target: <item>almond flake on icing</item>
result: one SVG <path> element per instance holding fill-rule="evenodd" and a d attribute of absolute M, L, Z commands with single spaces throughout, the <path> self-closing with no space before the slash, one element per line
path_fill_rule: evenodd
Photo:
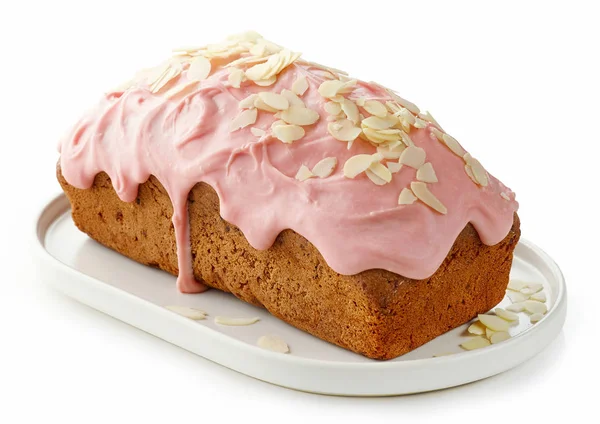
<path fill-rule="evenodd" d="M 280 111 L 268 105 L 258 96 L 257 96 L 254 101 L 254 106 L 258 109 L 273 113 L 276 113 Z"/>
<path fill-rule="evenodd" d="M 150 88 L 152 93 L 158 93 L 172 81 L 176 77 L 181 73 L 181 66 L 169 66 L 163 74 L 161 75 L 159 79 L 154 82 Z"/>
<path fill-rule="evenodd" d="M 240 69 L 236 68 L 232 68 L 228 77 L 228 81 L 229 85 L 235 88 L 240 88 L 241 84 L 243 81 L 245 77 L 244 72 Z"/>
<path fill-rule="evenodd" d="M 336 157 L 327 157 L 318 162 L 312 169 L 312 173 L 316 176 L 320 178 L 325 178 L 329 176 L 333 171 L 337 165 L 338 161 Z"/>
<path fill-rule="evenodd" d="M 392 174 L 397 173 L 402 169 L 403 165 L 397 162 L 387 162 L 386 165 Z"/>
<path fill-rule="evenodd" d="M 547 297 L 545 293 L 543 292 L 538 292 L 540 293 L 535 293 L 530 296 L 530 300 L 536 301 L 544 303 L 547 301 Z"/>
<path fill-rule="evenodd" d="M 424 165 L 426 157 L 425 151 L 421 148 L 413 146 L 409 146 L 402 153 L 399 159 L 400 163 L 411 167 L 417 169 Z"/>
<path fill-rule="evenodd" d="M 364 109 L 370 114 L 381 118 L 385 118 L 387 114 L 387 109 L 384 104 L 376 100 L 367 100 L 369 101 L 364 101 Z"/>
<path fill-rule="evenodd" d="M 502 308 L 495 308 L 494 313 L 499 317 L 503 319 L 511 322 L 514 321 L 518 321 L 519 319 L 518 315 L 517 315 L 511 311 L 508 311 Z"/>
<path fill-rule="evenodd" d="M 367 170 L 375 160 L 372 155 L 366 154 L 360 154 L 351 157 L 345 162 L 343 170 L 345 177 L 350 178 L 354 178 L 358 175 Z"/>
<path fill-rule="evenodd" d="M 191 80 L 196 80 L 201 81 L 206 79 L 209 75 L 211 71 L 211 63 L 206 57 L 202 56 L 198 56 L 191 62 L 190 66 L 187 71 L 187 78 Z"/>
<path fill-rule="evenodd" d="M 365 172 L 366 176 L 375 184 L 379 186 L 385 185 L 387 182 L 383 179 L 381 178 L 370 169 L 367 169 Z"/>
<path fill-rule="evenodd" d="M 447 214 L 447 209 L 429 190 L 426 183 L 413 181 L 411 184 L 411 189 L 418 199 L 431 208 L 438 212 L 442 214 Z"/>
<path fill-rule="evenodd" d="M 464 156 L 467 152 L 463 149 L 455 138 L 446 133 L 442 133 L 442 137 L 441 141 L 456 155 L 460 157 L 464 157 Z"/>
<path fill-rule="evenodd" d="M 482 348 L 487 347 L 491 345 L 490 341 L 484 337 L 480 336 L 472 338 L 468 341 L 461 344 L 462 345 L 459 346 L 468 351 Z"/>
<path fill-rule="evenodd" d="M 308 167 L 304 165 L 301 165 L 295 177 L 295 179 L 301 181 L 301 182 L 306 180 L 314 176 L 314 175 Z"/>
<path fill-rule="evenodd" d="M 401 97 L 396 93 L 393 90 L 387 89 L 388 92 L 395 101 L 403 107 L 407 109 L 412 113 L 416 115 L 420 114 L 420 109 L 413 103 Z"/>
<path fill-rule="evenodd" d="M 253 324 L 259 321 L 259 317 L 241 318 L 228 317 L 224 316 L 217 316 L 213 319 L 216 324 L 230 326 L 244 326 Z"/>
<path fill-rule="evenodd" d="M 296 95 L 301 96 L 305 93 L 309 86 L 308 82 L 305 76 L 301 76 L 296 79 L 292 85 L 292 90 Z"/>
<path fill-rule="evenodd" d="M 328 114 L 336 116 L 342 111 L 341 105 L 336 102 L 330 101 L 326 103 L 325 102 L 324 109 Z"/>
<path fill-rule="evenodd" d="M 272 76 L 268 78 L 263 80 L 255 80 L 254 83 L 255 84 L 259 86 L 263 86 L 264 87 L 273 85 L 276 81 L 277 80 L 276 76 Z"/>
<path fill-rule="evenodd" d="M 169 305 L 164 307 L 177 314 L 193 320 L 204 320 L 207 314 L 207 313 L 199 309 L 194 308 L 190 307 L 175 305 Z"/>
<path fill-rule="evenodd" d="M 340 141 L 345 141 L 349 142 L 354 140 L 361 134 L 361 129 L 355 126 L 350 120 L 345 119 L 338 121 L 328 123 L 328 132 L 336 139 Z"/>
<path fill-rule="evenodd" d="M 295 106 L 292 106 L 287 109 L 281 112 L 281 119 L 291 124 L 299 125 L 303 126 L 313 124 L 319 120 L 319 114 L 313 110 L 308 108 Z"/>
<path fill-rule="evenodd" d="M 509 333 L 505 331 L 497 331 L 499 332 L 494 332 L 489 339 L 492 344 L 496 344 L 507 340 L 511 337 Z"/>
<path fill-rule="evenodd" d="M 428 183 L 434 183 L 438 182 L 438 180 L 434 169 L 431 163 L 427 162 L 417 169 L 416 178 L 420 181 Z"/>
<path fill-rule="evenodd" d="M 403 188 L 399 196 L 398 200 L 398 204 L 401 205 L 409 205 L 414 203 L 417 199 L 417 198 L 414 194 L 411 189 L 407 188 Z"/>
<path fill-rule="evenodd" d="M 420 118 L 428 122 L 433 124 L 439 128 L 441 131 L 442 127 L 440 125 L 434 118 L 429 111 L 426 111 L 418 114 L 419 118 Z"/>
<path fill-rule="evenodd" d="M 305 136 L 305 130 L 301 126 L 295 125 L 278 125 L 274 127 L 273 126 L 272 131 L 274 136 L 283 142 L 288 144 L 300 139 Z"/>
<path fill-rule="evenodd" d="M 486 328 L 481 322 L 477 321 L 473 323 L 468 327 L 467 332 L 474 335 L 484 335 L 486 332 Z"/>
<path fill-rule="evenodd" d="M 363 96 L 362 96 L 356 100 L 356 104 L 361 107 L 364 107 L 366 103 L 366 98 Z"/>
<path fill-rule="evenodd" d="M 369 166 L 367 174 L 371 173 L 383 181 L 384 184 L 390 182 L 392 178 L 392 174 L 390 170 L 384 165 L 379 162 L 374 162 Z M 383 185 L 382 183 L 377 185 Z"/>
<path fill-rule="evenodd" d="M 259 98 L 268 106 L 274 109 L 279 110 L 284 110 L 289 108 L 289 102 L 283 95 L 266 91 L 258 93 Z"/>
<path fill-rule="evenodd" d="M 252 94 L 247 97 L 239 102 L 238 104 L 239 108 L 244 109 L 251 109 L 255 107 L 255 102 L 258 97 L 258 95 L 256 94 Z"/>
<path fill-rule="evenodd" d="M 189 81 L 189 82 L 175 86 L 170 89 L 165 93 L 165 97 L 172 99 L 183 97 L 187 95 L 192 93 L 196 89 L 198 85 L 198 81 Z"/>
<path fill-rule="evenodd" d="M 467 164 L 465 164 L 464 167 L 466 173 L 469 177 L 475 184 L 479 184 L 475 176 L 471 167 Z"/>
<path fill-rule="evenodd" d="M 500 195 L 502 198 L 508 201 L 510 201 L 510 197 L 504 192 L 501 192 Z"/>
<path fill-rule="evenodd" d="M 468 166 L 470 167 L 473 178 L 478 185 L 484 186 L 488 186 L 488 180 L 487 173 L 479 161 L 471 156 L 470 154 L 465 152 L 463 158 Z"/>
<path fill-rule="evenodd" d="M 331 98 L 335 97 L 344 86 L 344 82 L 337 80 L 326 80 L 319 86 L 318 91 L 323 97 L 327 98 Z"/>
<path fill-rule="evenodd" d="M 536 323 L 541 320 L 544 316 L 544 314 L 540 313 L 533 313 L 530 317 L 530 322 L 532 323 Z"/>
<path fill-rule="evenodd" d="M 413 124 L 415 128 L 421 129 L 427 127 L 427 122 L 419 118 L 415 118 L 415 123 Z"/>
<path fill-rule="evenodd" d="M 363 120 L 361 124 L 366 127 L 376 130 L 382 130 L 389 129 L 397 123 L 397 119 L 392 115 L 388 115 L 387 117 L 381 118 L 376 116 L 372 116 L 367 118 Z"/>
<path fill-rule="evenodd" d="M 486 327 L 493 331 L 509 331 L 509 323 L 505 320 L 495 315 L 479 314 L 478 317 L 479 321 Z"/>
<path fill-rule="evenodd" d="M 341 104 L 341 108 L 344 113 L 346 114 L 347 118 L 355 124 L 358 124 L 360 120 L 358 107 L 357 107 L 355 103 L 350 100 L 346 99 L 344 99 L 344 100 Z"/>
<path fill-rule="evenodd" d="M 393 148 L 389 148 L 388 146 L 377 145 L 377 152 L 381 154 L 386 159 L 399 159 L 405 147 L 404 145 L 399 145 Z"/>
<path fill-rule="evenodd" d="M 241 112 L 230 124 L 230 132 L 236 131 L 247 126 L 255 123 L 257 118 L 257 109 L 246 109 Z"/>
<path fill-rule="evenodd" d="M 304 102 L 293 92 L 289 90 L 285 89 L 281 90 L 281 95 L 287 99 L 289 103 L 290 106 L 294 106 L 303 107 L 304 109 L 305 105 Z"/>
<path fill-rule="evenodd" d="M 532 300 L 526 300 L 524 303 L 525 310 L 531 314 L 539 313 L 544 315 L 547 311 L 547 307 L 545 303 L 540 302 Z"/>
<path fill-rule="evenodd" d="M 266 135 L 266 131 L 265 131 L 262 129 L 254 127 L 253 127 L 251 128 L 250 129 L 251 133 L 255 136 L 261 137 L 265 135 Z"/>
<path fill-rule="evenodd" d="M 257 344 L 260 347 L 264 349 L 279 353 L 289 353 L 290 351 L 289 347 L 286 342 L 282 339 L 276 336 L 270 335 L 262 336 L 258 339 Z"/>

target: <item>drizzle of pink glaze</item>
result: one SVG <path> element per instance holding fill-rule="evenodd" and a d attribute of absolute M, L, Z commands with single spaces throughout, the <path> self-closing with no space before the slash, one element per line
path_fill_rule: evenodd
<path fill-rule="evenodd" d="M 492 245 L 501 241 L 511 228 L 518 205 L 512 192 L 492 176 L 487 187 L 476 186 L 465 173 L 463 160 L 455 156 L 432 135 L 429 128 L 412 130 L 410 136 L 416 145 L 424 148 L 440 182 L 429 185 L 430 189 L 448 208 L 448 214 L 442 215 L 419 203 L 399 207 L 397 200 L 400 191 L 415 179 L 416 170 L 405 167 L 385 186 L 376 186 L 363 175 L 351 180 L 343 177 L 342 166 L 348 158 L 359 153 L 374 153 L 374 148 L 358 138 L 348 151 L 346 143 L 335 140 L 328 134 L 324 99 L 316 92 L 323 76 L 307 65 L 294 64 L 280 74 L 277 83 L 268 88 L 245 83 L 239 90 L 225 85 L 229 71 L 221 69 L 202 82 L 198 90 L 177 101 L 152 94 L 142 85 L 105 96 L 94 109 L 85 115 L 59 146 L 63 176 L 71 185 L 84 189 L 91 187 L 96 174 L 103 171 L 109 175 L 120 199 L 126 202 L 134 201 L 139 186 L 152 174 L 163 184 L 173 204 L 173 221 L 177 246 L 179 274 L 177 284 L 180 291 L 190 293 L 203 291 L 206 287 L 193 278 L 186 197 L 197 182 L 209 183 L 219 195 L 221 216 L 241 229 L 250 244 L 257 249 L 268 249 L 282 230 L 293 229 L 315 245 L 332 269 L 342 274 L 355 274 L 368 269 L 381 268 L 415 279 L 427 278 L 436 271 L 465 225 L 471 221 L 485 244 Z M 238 102 L 252 93 L 264 90 L 277 91 L 290 87 L 299 75 L 307 76 L 309 88 L 302 98 L 307 106 L 318 111 L 322 118 L 315 124 L 305 128 L 307 136 L 289 146 L 267 135 L 259 139 L 251 134 L 248 127 L 230 134 L 229 123 L 239 113 Z M 338 157 L 339 165 L 330 177 L 299 182 L 293 178 L 301 164 L 311 166 L 328 156 Z M 361 82 L 349 98 L 389 100 L 389 96 L 381 87 Z M 255 127 L 267 130 L 275 119 L 272 114 L 260 110 Z M 187 80 L 185 71 L 174 84 L 184 84 Z M 510 195 L 510 202 L 500 197 L 501 191 Z"/>

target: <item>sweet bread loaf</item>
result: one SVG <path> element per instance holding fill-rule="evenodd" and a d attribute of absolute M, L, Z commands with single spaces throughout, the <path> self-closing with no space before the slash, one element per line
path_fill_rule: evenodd
<path fill-rule="evenodd" d="M 244 33 L 217 45 L 178 50 L 173 58 L 155 68 L 141 72 L 127 84 L 106 94 L 61 143 L 57 176 L 72 205 L 73 218 L 77 226 L 99 242 L 139 262 L 163 269 L 178 276 L 177 287 L 186 293 L 200 293 L 208 286 L 229 292 L 318 337 L 372 358 L 389 359 L 407 352 L 486 311 L 502 300 L 508 281 L 513 252 L 520 235 L 515 195 L 495 178 L 430 116 L 385 87 L 352 79 L 340 71 L 302 60 L 300 55 L 269 42 L 254 33 Z"/>

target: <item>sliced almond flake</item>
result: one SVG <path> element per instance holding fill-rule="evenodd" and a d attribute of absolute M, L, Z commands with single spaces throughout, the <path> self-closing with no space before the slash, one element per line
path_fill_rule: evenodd
<path fill-rule="evenodd" d="M 169 305 L 164 307 L 177 314 L 193 320 L 202 320 L 206 318 L 207 313 L 199 309 L 194 308 L 190 307 L 175 305 Z"/>
<path fill-rule="evenodd" d="M 341 104 L 345 99 L 346 98 L 342 95 L 337 95 L 332 97 L 331 96 L 330 100 Z"/>
<path fill-rule="evenodd" d="M 418 116 L 422 119 L 433 124 L 439 128 L 441 131 L 442 127 L 440 125 L 434 118 L 429 111 L 424 111 L 426 112 L 419 113 Z"/>
<path fill-rule="evenodd" d="M 265 55 L 267 51 L 266 48 L 265 44 L 261 43 L 257 44 L 256 44 L 250 48 L 249 53 L 253 56 L 258 56 L 260 57 Z"/>
<path fill-rule="evenodd" d="M 166 71 L 158 80 L 154 82 L 150 88 L 152 93 L 158 93 L 168 84 L 176 77 L 181 73 L 181 66 L 169 66 Z"/>
<path fill-rule="evenodd" d="M 305 130 L 301 126 L 295 125 L 278 125 L 272 128 L 273 134 L 274 136 L 283 142 L 288 144 L 300 139 L 305 136 Z"/>
<path fill-rule="evenodd" d="M 281 90 L 281 95 L 287 99 L 289 103 L 290 106 L 306 107 L 303 101 L 293 92 L 289 90 L 285 89 Z"/>
<path fill-rule="evenodd" d="M 409 166 L 413 168 L 418 169 L 423 166 L 425 162 L 426 156 L 424 149 L 414 146 L 408 146 L 402 153 L 399 159 L 399 163 Z"/>
<path fill-rule="evenodd" d="M 442 133 L 442 142 L 456 155 L 462 158 L 466 153 L 466 152 L 460 145 L 456 139 L 448 134 L 444 133 Z"/>
<path fill-rule="evenodd" d="M 515 291 L 519 291 L 524 288 L 528 286 L 529 283 L 524 281 L 518 280 L 510 280 L 507 289 Z"/>
<path fill-rule="evenodd" d="M 264 349 L 279 353 L 289 353 L 290 351 L 289 347 L 286 342 L 282 339 L 276 336 L 270 335 L 262 336 L 258 339 L 257 344 L 260 347 Z"/>
<path fill-rule="evenodd" d="M 324 108 L 327 113 L 331 115 L 338 115 L 342 110 L 341 105 L 338 103 L 332 101 L 328 101 L 330 102 L 325 103 Z"/>
<path fill-rule="evenodd" d="M 493 331 L 509 331 L 509 323 L 505 320 L 495 315 L 479 314 L 478 317 L 480 322 L 486 327 Z"/>
<path fill-rule="evenodd" d="M 327 157 L 318 162 L 312 169 L 312 173 L 316 176 L 320 178 L 325 178 L 331 175 L 331 174 L 337 165 L 338 161 L 336 157 Z"/>
<path fill-rule="evenodd" d="M 364 107 L 366 103 L 366 98 L 363 96 L 361 96 L 361 97 L 357 99 L 356 104 L 361 107 Z"/>
<path fill-rule="evenodd" d="M 544 316 L 544 314 L 540 313 L 535 313 L 530 316 L 530 322 L 532 323 L 536 323 L 541 320 Z"/>
<path fill-rule="evenodd" d="M 402 153 L 405 148 L 403 144 L 402 146 L 391 149 L 389 147 L 380 145 L 378 146 L 377 147 L 377 152 L 382 154 L 385 159 L 399 159 Z"/>
<path fill-rule="evenodd" d="M 259 98 L 267 105 L 274 109 L 280 110 L 284 110 L 289 108 L 289 102 L 283 95 L 267 91 L 258 93 Z"/>
<path fill-rule="evenodd" d="M 366 154 L 360 154 L 351 157 L 345 162 L 343 170 L 345 177 L 350 178 L 354 178 L 358 175 L 367 170 L 375 160 L 372 155 Z"/>
<path fill-rule="evenodd" d="M 530 300 L 536 301 L 544 303 L 547 301 L 547 297 L 545 293 L 544 292 L 540 292 L 538 293 L 533 293 L 535 294 L 531 295 Z"/>
<path fill-rule="evenodd" d="M 176 85 L 170 89 L 165 93 L 165 97 L 172 99 L 183 97 L 191 93 L 196 89 L 198 85 L 198 81 L 190 81 L 183 84 Z"/>
<path fill-rule="evenodd" d="M 230 132 L 236 131 L 247 126 L 255 123 L 257 118 L 257 109 L 246 109 L 241 112 L 230 124 Z"/>
<path fill-rule="evenodd" d="M 488 186 L 488 180 L 487 173 L 479 161 L 471 156 L 468 152 L 463 155 L 463 158 L 468 166 L 470 167 L 476 183 L 482 186 Z"/>
<path fill-rule="evenodd" d="M 386 183 L 390 182 L 392 178 L 392 174 L 390 170 L 384 165 L 379 162 L 374 162 L 370 165 L 369 169 L 371 172 Z"/>
<path fill-rule="evenodd" d="M 501 192 L 500 195 L 502 198 L 508 201 L 510 201 L 510 197 L 505 192 Z"/>
<path fill-rule="evenodd" d="M 245 56 L 231 62 L 225 65 L 225 67 L 235 67 L 241 65 L 246 65 L 262 63 L 268 60 L 268 57 L 249 56 Z"/>
<path fill-rule="evenodd" d="M 427 122 L 419 118 L 416 118 L 413 126 L 418 129 L 426 128 L 427 126 Z"/>
<path fill-rule="evenodd" d="M 378 117 L 383 118 L 387 115 L 388 111 L 384 104 L 376 100 L 369 100 L 364 103 L 364 109 L 370 114 Z"/>
<path fill-rule="evenodd" d="M 217 324 L 229 326 L 244 326 L 253 324 L 259 321 L 261 319 L 258 317 L 252 317 L 248 318 L 240 317 L 238 318 L 222 316 L 216 316 L 213 321 Z"/>
<path fill-rule="evenodd" d="M 305 165 L 301 165 L 295 177 L 295 179 L 301 181 L 301 182 L 306 180 L 314 176 L 314 175 L 309 168 Z"/>
<path fill-rule="evenodd" d="M 279 125 L 288 125 L 285 121 L 281 120 L 275 120 L 271 125 L 271 129 Z"/>
<path fill-rule="evenodd" d="M 345 80 L 342 86 L 338 92 L 343 94 L 352 92 L 357 83 L 357 79 L 345 79 Z"/>
<path fill-rule="evenodd" d="M 273 108 L 265 103 L 259 96 L 257 96 L 254 101 L 254 106 L 259 109 L 262 110 L 273 113 L 276 113 L 280 110 Z"/>
<path fill-rule="evenodd" d="M 414 203 L 417 199 L 417 198 L 414 194 L 411 189 L 407 188 L 404 188 L 401 192 L 399 196 L 398 203 L 400 205 L 409 205 Z"/>
<path fill-rule="evenodd" d="M 329 80 L 322 82 L 318 89 L 319 94 L 326 98 L 330 98 L 335 97 L 338 93 L 344 86 L 344 82 L 337 80 Z"/>
<path fill-rule="evenodd" d="M 427 162 L 418 168 L 416 175 L 417 179 L 424 182 L 429 183 L 434 183 L 438 182 L 438 180 L 434 169 L 431 163 Z M 408 149 L 413 148 L 409 147 Z"/>
<path fill-rule="evenodd" d="M 518 315 L 517 315 L 511 311 L 508 311 L 502 308 L 495 308 L 494 313 L 498 316 L 503 319 L 511 322 L 516 321 L 520 320 L 519 319 Z"/>
<path fill-rule="evenodd" d="M 475 184 L 479 184 L 475 176 L 471 167 L 467 164 L 465 164 L 464 167 L 466 173 L 469 177 Z"/>
<path fill-rule="evenodd" d="M 426 183 L 413 181 L 411 184 L 411 189 L 418 199 L 434 210 L 442 214 L 447 214 L 447 208 L 442 204 L 440 200 L 435 197 L 429 190 Z"/>
<path fill-rule="evenodd" d="M 464 349 L 469 351 L 482 348 L 487 347 L 491 345 L 490 341 L 485 338 L 485 337 L 480 336 L 472 338 L 468 341 L 461 344 L 460 346 Z"/>
<path fill-rule="evenodd" d="M 407 147 L 414 146 L 414 143 L 410 137 L 406 132 L 402 132 L 400 133 L 402 140 Z"/>
<path fill-rule="evenodd" d="M 253 127 L 251 128 L 250 129 L 251 133 L 255 136 L 261 137 L 265 135 L 266 135 L 266 131 L 265 131 L 262 129 L 254 127 Z"/>
<path fill-rule="evenodd" d="M 328 123 L 328 132 L 336 139 L 340 141 L 345 141 L 350 142 L 356 139 L 361 133 L 361 129 L 355 126 L 350 120 L 344 119 L 345 120 L 340 120 Z"/>
<path fill-rule="evenodd" d="M 491 340 L 492 335 L 496 332 L 488 328 L 485 328 L 485 337 L 489 340 Z"/>
<path fill-rule="evenodd" d="M 415 118 L 410 112 L 410 111 L 405 108 L 401 108 L 395 115 L 398 117 L 405 131 L 410 131 L 410 126 L 415 124 Z"/>
<path fill-rule="evenodd" d="M 436 358 L 441 357 L 454 355 L 456 353 L 448 352 L 444 352 L 442 353 L 435 354 L 434 353 L 433 358 Z"/>
<path fill-rule="evenodd" d="M 520 291 L 525 294 L 530 294 L 537 293 L 543 290 L 543 284 L 539 283 L 527 283 L 527 284 L 526 288 L 530 290 L 530 293 L 525 293 L 523 287 Z"/>
<path fill-rule="evenodd" d="M 532 300 L 527 300 L 524 302 L 525 310 L 528 312 L 532 314 L 537 313 L 545 314 L 547 311 L 547 307 L 545 303 L 540 302 Z"/>
<path fill-rule="evenodd" d="M 276 81 L 277 80 L 276 76 L 271 76 L 271 77 L 261 80 L 255 80 L 254 83 L 259 86 L 269 86 L 273 85 Z"/>
<path fill-rule="evenodd" d="M 279 62 L 279 54 L 275 54 L 268 56 L 266 62 L 256 64 L 249 68 L 245 72 L 246 78 L 253 81 L 268 79 L 275 75 L 274 68 L 278 66 Z"/>
<path fill-rule="evenodd" d="M 507 312 L 508 311 L 515 312 L 522 312 L 525 310 L 525 306 L 524 302 L 516 302 L 518 303 L 514 303 L 506 307 Z"/>
<path fill-rule="evenodd" d="M 206 57 L 202 56 L 198 56 L 191 62 L 190 66 L 187 71 L 187 78 L 191 80 L 196 80 L 201 81 L 207 78 L 211 71 L 211 63 Z"/>
<path fill-rule="evenodd" d="M 165 75 L 170 67 L 170 63 L 166 62 L 151 69 L 142 70 L 135 75 L 141 79 L 146 78 L 146 82 L 150 87 L 152 86 Z"/>
<path fill-rule="evenodd" d="M 430 127 L 431 134 L 433 134 L 438 141 L 443 143 L 443 137 L 444 133 L 437 128 L 435 127 Z"/>
<path fill-rule="evenodd" d="M 352 121 L 354 124 L 358 124 L 360 121 L 359 111 L 358 108 L 355 103 L 350 100 L 346 99 L 344 99 L 344 100 L 341 104 L 341 108 L 346 115 L 348 119 Z"/>
<path fill-rule="evenodd" d="M 490 340 L 491 344 L 496 344 L 507 340 L 511 337 L 509 333 L 505 331 L 498 331 L 491 335 Z"/>
<path fill-rule="evenodd" d="M 387 162 L 386 165 L 392 174 L 397 173 L 402 169 L 403 165 L 397 162 Z"/>
<path fill-rule="evenodd" d="M 296 79 L 292 85 L 292 90 L 296 95 L 301 96 L 305 93 L 309 86 L 308 82 L 305 76 L 301 76 Z"/>
<path fill-rule="evenodd" d="M 240 86 L 245 77 L 245 76 L 244 72 L 240 69 L 236 68 L 233 68 L 230 72 L 230 73 L 228 77 L 228 81 L 229 85 L 235 88 L 240 88 Z"/>
<path fill-rule="evenodd" d="M 319 115 L 316 111 L 304 107 L 292 106 L 285 110 L 281 114 L 281 119 L 291 124 L 300 125 L 309 125 L 313 124 L 318 121 Z"/>
<path fill-rule="evenodd" d="M 385 185 L 387 182 L 381 178 L 372 171 L 369 169 L 368 168 L 365 172 L 365 173 L 370 180 L 375 184 L 379 186 Z"/>
<path fill-rule="evenodd" d="M 397 123 L 397 118 L 389 114 L 386 118 L 381 118 L 376 116 L 372 116 L 362 120 L 361 126 L 371 128 L 377 130 L 382 130 L 389 129 Z"/>
<path fill-rule="evenodd" d="M 239 108 L 246 109 L 250 109 L 255 107 L 255 101 L 258 97 L 258 95 L 256 94 L 252 94 L 247 97 L 239 102 L 238 104 Z"/>
<path fill-rule="evenodd" d="M 394 142 L 400 140 L 400 134 L 393 133 L 389 134 L 383 133 L 387 130 L 382 130 L 378 131 L 367 127 L 363 127 L 362 130 L 368 140 L 374 143 L 379 144 L 383 143 Z"/>
<path fill-rule="evenodd" d="M 477 321 L 473 323 L 467 328 L 468 333 L 475 335 L 484 335 L 486 331 L 486 327 L 478 321 Z"/>
<path fill-rule="evenodd" d="M 416 115 L 420 114 L 420 109 L 413 103 L 401 97 L 393 91 L 388 89 L 388 91 L 394 100 L 402 106 L 407 109 L 412 113 Z"/>
<path fill-rule="evenodd" d="M 507 294 L 510 299 L 513 303 L 523 302 L 529 299 L 529 296 L 524 294 L 520 292 L 511 291 L 507 291 Z"/>

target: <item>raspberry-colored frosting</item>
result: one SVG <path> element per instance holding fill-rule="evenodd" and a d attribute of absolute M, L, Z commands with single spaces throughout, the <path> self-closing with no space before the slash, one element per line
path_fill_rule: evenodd
<path fill-rule="evenodd" d="M 188 194 L 196 183 L 204 182 L 213 187 L 219 196 L 221 217 L 239 228 L 255 249 L 268 249 L 282 230 L 291 229 L 308 239 L 319 251 L 332 269 L 341 274 L 355 274 L 368 269 L 385 269 L 409 278 L 422 279 L 431 276 L 442 263 L 460 232 L 471 222 L 484 244 L 491 245 L 499 242 L 509 233 L 518 205 L 511 191 L 490 174 L 488 186 L 476 185 L 465 171 L 465 162 L 434 136 L 431 123 L 424 128 L 411 128 L 409 135 L 415 146 L 423 148 L 437 175 L 438 182 L 428 185 L 429 189 L 447 208 L 447 214 L 441 214 L 419 201 L 412 204 L 398 205 L 398 196 L 415 178 L 416 169 L 404 166 L 388 184 L 376 185 L 363 174 L 351 179 L 344 176 L 343 166 L 347 159 L 361 153 L 373 154 L 376 148 L 359 137 L 351 146 L 330 136 L 324 104 L 328 101 L 319 94 L 318 88 L 328 75 L 309 63 L 296 61 L 281 71 L 273 85 L 264 87 L 247 80 L 237 89 L 227 83 L 230 69 L 214 65 L 209 76 L 181 98 L 168 98 L 160 93 L 152 93 L 147 82 L 142 79 L 126 89 L 107 93 L 94 108 L 87 112 L 59 145 L 62 173 L 70 184 L 81 189 L 90 188 L 97 174 L 103 171 L 109 175 L 119 198 L 125 202 L 134 202 L 140 185 L 153 175 L 162 183 L 171 198 L 179 267 L 178 288 L 183 292 L 202 292 L 205 286 L 195 280 L 192 272 L 187 204 Z M 231 133 L 230 122 L 240 114 L 239 101 L 254 93 L 289 89 L 299 76 L 306 76 L 309 86 L 301 98 L 308 107 L 318 112 L 321 119 L 305 128 L 305 136 L 289 145 L 271 135 L 271 124 L 278 119 L 271 113 L 259 109 L 256 123 Z M 337 157 L 338 165 L 329 177 L 299 181 L 294 177 L 302 164 L 311 167 L 325 157 Z M 359 81 L 353 91 L 345 95 L 349 99 L 392 100 L 389 93 L 379 85 Z M 170 88 L 188 83 L 187 72 L 189 65 L 184 63 L 182 72 L 170 84 Z M 252 135 L 251 126 L 267 131 L 263 136 Z"/>

